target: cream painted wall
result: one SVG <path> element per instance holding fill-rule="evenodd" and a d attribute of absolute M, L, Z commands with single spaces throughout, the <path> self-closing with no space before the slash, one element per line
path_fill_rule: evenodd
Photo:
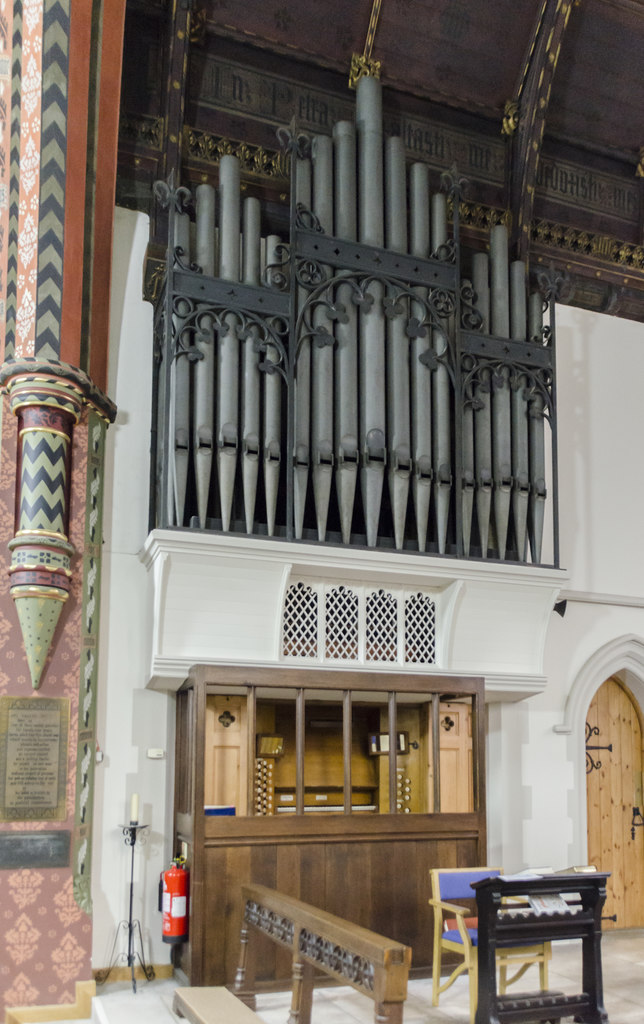
<path fill-rule="evenodd" d="M 644 500 L 644 476 L 639 470 L 639 441 L 644 425 L 639 389 L 644 375 L 644 326 L 567 307 L 559 307 L 557 327 L 558 361 L 561 563 L 568 572 L 566 616 L 550 613 L 546 636 L 543 693 L 517 703 L 491 702 L 488 709 L 489 860 L 511 870 L 548 864 L 558 868 L 585 861 L 585 783 L 583 749 L 583 719 L 594 689 L 612 672 L 621 672 L 636 691 L 644 693 L 644 557 L 638 531 Z M 147 218 L 118 209 L 116 217 L 109 394 L 119 404 L 118 420 L 108 433 L 109 457 L 106 500 L 99 735 L 106 759 L 97 769 L 94 863 L 94 966 L 106 966 L 117 923 L 127 916 L 129 857 L 116 826 L 127 817 L 131 792 L 139 792 L 144 816 L 152 824 L 148 844 L 135 852 L 135 908 L 148 942 L 145 955 L 158 964 L 169 960 L 168 948 L 160 942 L 160 916 L 156 909 L 158 873 L 171 858 L 173 700 L 168 694 L 145 688 L 150 675 L 152 632 L 148 573 L 138 556 L 146 540 L 150 408 L 151 308 L 141 301 L 141 271 L 147 236 Z M 499 659 L 512 675 L 511 644 L 503 646 Z M 157 762 L 145 756 L 149 747 L 165 749 L 167 757 Z"/>
<path fill-rule="evenodd" d="M 644 325 L 569 307 L 557 307 L 557 364 L 561 564 L 571 579 L 561 596 L 567 598 L 566 616 L 552 615 L 548 631 L 544 666 L 547 688 L 527 703 L 529 714 L 521 751 L 522 785 L 504 812 L 523 818 L 524 862 L 513 867 L 550 862 L 558 868 L 587 861 L 584 727 L 586 712 L 594 692 L 609 675 L 618 673 L 638 697 L 644 697 L 644 549 L 639 539 L 644 501 L 644 476 L 641 471 L 640 439 L 644 434 L 644 409 L 641 399 L 641 381 L 644 376 Z"/>
<path fill-rule="evenodd" d="M 125 846 L 119 824 L 129 822 L 131 793 L 140 794 L 139 820 L 150 825 L 144 844 L 134 847 L 134 917 L 141 922 L 147 963 L 169 963 L 171 947 L 161 941 L 161 916 L 157 909 L 157 889 L 160 870 L 169 865 L 172 855 L 173 697 L 147 689 L 146 639 L 148 634 L 147 576 L 138 556 L 147 532 L 148 508 L 152 346 L 152 307 L 142 301 L 142 268 L 149 231 L 148 217 L 117 208 L 115 220 L 108 393 L 118 405 L 117 422 L 108 430 L 104 527 L 98 739 L 105 758 L 96 768 L 93 880 L 94 922 L 93 967 L 109 966 L 113 941 L 118 932 L 116 953 L 127 954 L 127 933 L 118 923 L 128 918 L 131 850 Z M 166 756 L 150 760 L 147 751 L 160 748 Z"/>

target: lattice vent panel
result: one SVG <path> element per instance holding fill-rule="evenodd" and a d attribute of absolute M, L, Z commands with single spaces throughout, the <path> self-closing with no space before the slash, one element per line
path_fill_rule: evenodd
<path fill-rule="evenodd" d="M 325 645 L 326 657 L 335 660 L 357 660 L 359 656 L 359 602 L 358 595 L 348 587 L 340 586 L 326 591 L 325 600 L 326 619 L 325 624 Z"/>
<path fill-rule="evenodd" d="M 283 624 L 283 654 L 287 657 L 301 657 L 316 658 L 318 654 L 318 592 L 311 587 L 300 582 L 288 588 L 285 604 Z"/>
<path fill-rule="evenodd" d="M 369 593 L 366 600 L 366 661 L 377 661 L 396 662 L 398 655 L 398 602 L 394 595 L 381 589 L 376 592 Z"/>
<path fill-rule="evenodd" d="M 360 584 L 334 584 L 317 581 L 299 581 L 288 588 L 284 607 L 282 649 L 284 658 L 313 659 L 319 662 L 371 664 L 430 665 L 436 663 L 436 608 L 435 595 L 420 591 L 409 592 L 401 588 L 373 589 Z"/>
<path fill-rule="evenodd" d="M 435 603 L 429 595 L 420 592 L 408 596 L 405 602 L 405 659 L 407 663 L 423 664 L 434 663 L 436 652 L 436 620 Z"/>

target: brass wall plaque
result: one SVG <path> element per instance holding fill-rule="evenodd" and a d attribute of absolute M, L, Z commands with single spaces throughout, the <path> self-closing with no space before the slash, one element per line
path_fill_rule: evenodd
<path fill-rule="evenodd" d="M 0 821 L 46 821 L 63 820 L 67 817 L 66 792 L 70 710 L 68 698 L 43 698 L 34 696 L 28 698 L 0 697 Z"/>

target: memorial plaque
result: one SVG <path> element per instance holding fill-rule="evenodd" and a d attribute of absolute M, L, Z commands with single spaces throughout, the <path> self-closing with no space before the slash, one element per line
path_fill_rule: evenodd
<path fill-rule="evenodd" d="M 31 698 L 1 697 L 0 702 L 0 821 L 52 821 L 66 819 L 66 792 L 69 722 L 69 700 L 61 698 Z"/>
<path fill-rule="evenodd" d="M 57 831 L 25 831 L 0 834 L 0 869 L 52 868 L 69 866 L 70 860 L 71 833 L 68 829 Z"/>

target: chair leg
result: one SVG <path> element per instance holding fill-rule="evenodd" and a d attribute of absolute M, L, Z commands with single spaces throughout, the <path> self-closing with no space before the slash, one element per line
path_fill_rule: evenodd
<path fill-rule="evenodd" d="M 478 963 L 477 956 L 475 955 L 471 958 L 468 972 L 469 978 L 470 1012 L 470 1024 L 475 1024 L 475 1019 L 477 1007 L 478 993 Z"/>
<path fill-rule="evenodd" d="M 433 1006 L 438 1006 L 439 1000 L 439 992 L 441 973 L 441 954 L 440 935 L 435 930 L 432 968 L 432 1002 Z"/>
<path fill-rule="evenodd" d="M 507 966 L 501 965 L 499 968 L 499 995 L 505 995 L 507 991 Z"/>
<path fill-rule="evenodd" d="M 548 988 L 548 959 L 547 954 L 544 954 L 544 959 L 539 965 L 539 970 L 540 984 L 542 991 L 546 991 Z"/>

